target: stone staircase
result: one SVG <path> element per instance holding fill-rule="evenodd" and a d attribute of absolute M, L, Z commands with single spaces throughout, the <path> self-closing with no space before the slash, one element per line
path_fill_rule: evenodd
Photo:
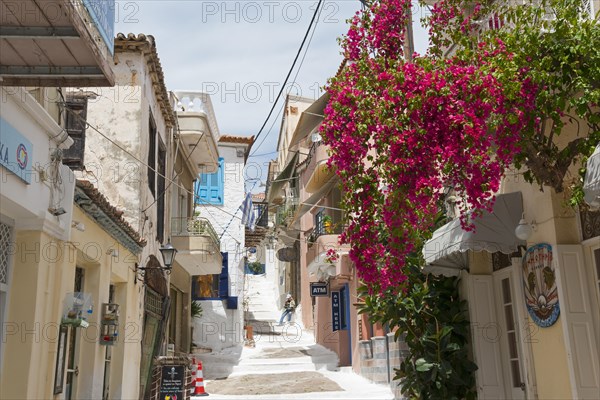
<path fill-rule="evenodd" d="M 270 279 L 265 273 L 261 275 L 246 275 L 247 284 L 246 289 L 246 295 L 249 299 L 248 310 L 245 315 L 248 325 L 252 326 L 255 334 L 281 334 L 281 327 L 277 327 L 281 312 L 276 301 L 277 295 Z"/>

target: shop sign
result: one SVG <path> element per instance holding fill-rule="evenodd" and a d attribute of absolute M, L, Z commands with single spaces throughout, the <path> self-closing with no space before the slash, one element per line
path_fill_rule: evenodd
<path fill-rule="evenodd" d="M 164 400 L 162 399 L 180 400 L 184 399 L 185 385 L 185 367 L 182 365 L 167 365 L 162 367 L 160 394 L 159 399 Z"/>
<path fill-rule="evenodd" d="M 338 291 L 332 291 L 331 293 L 332 305 L 332 331 L 336 331 L 340 330 L 340 292 Z"/>
<path fill-rule="evenodd" d="M 286 247 L 278 250 L 276 254 L 277 258 L 281 261 L 286 262 L 291 262 L 297 259 L 297 253 L 294 247 Z"/>
<path fill-rule="evenodd" d="M 18 130 L 2 118 L 0 118 L 0 164 L 24 181 L 29 184 L 31 180 L 32 171 L 31 164 L 32 166 L 33 147 L 30 141 L 25 138 Z"/>
<path fill-rule="evenodd" d="M 327 283 L 321 282 L 313 282 L 311 283 L 310 284 L 310 290 L 311 296 L 315 297 L 324 296 L 328 296 L 329 294 L 329 288 Z"/>
<path fill-rule="evenodd" d="M 558 318 L 559 314 L 559 302 L 555 271 L 553 267 L 553 257 L 552 246 L 548 244 L 542 243 L 530 247 L 527 251 L 523 259 L 522 271 L 525 300 L 527 309 L 533 321 L 540 327 L 548 327 L 554 324 Z"/>

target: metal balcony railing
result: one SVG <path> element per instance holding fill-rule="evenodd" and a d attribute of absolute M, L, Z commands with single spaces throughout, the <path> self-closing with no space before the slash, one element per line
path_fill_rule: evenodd
<path fill-rule="evenodd" d="M 172 236 L 206 236 L 210 237 L 218 248 L 220 248 L 220 240 L 210 221 L 205 218 L 198 217 L 194 218 L 186 217 L 173 217 L 171 223 L 171 232 Z"/>
<path fill-rule="evenodd" d="M 322 211 L 315 215 L 315 224 L 313 230 L 308 238 L 309 243 L 314 243 L 319 236 L 326 235 L 338 235 L 342 233 L 344 229 L 344 225 L 340 221 L 336 221 L 335 218 L 329 215 Z"/>

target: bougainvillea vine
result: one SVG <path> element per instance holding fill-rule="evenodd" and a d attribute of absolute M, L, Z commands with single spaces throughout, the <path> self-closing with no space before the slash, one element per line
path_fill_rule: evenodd
<path fill-rule="evenodd" d="M 443 58 L 430 54 L 423 56 L 415 55 L 409 63 L 404 57 L 404 37 L 411 4 L 410 0 L 381 0 L 371 2 L 367 9 L 356 14 L 342 43 L 346 65 L 327 87 L 330 97 L 321 130 L 325 143 L 331 145 L 330 163 L 336 170 L 346 194 L 344 206 L 348 214 L 348 228 L 340 239 L 351 245 L 350 258 L 356 265 L 361 279 L 372 289 L 387 290 L 391 285 L 400 288 L 406 279 L 403 269 L 408 255 L 417 250 L 433 226 L 445 188 L 453 188 L 460 199 L 461 221 L 465 229 L 473 229 L 469 217 L 491 208 L 494 193 L 498 190 L 503 173 L 520 151 L 520 132 L 531 124 L 537 87 L 528 76 L 527 68 L 514 66 L 512 72 L 515 85 L 506 85 L 499 79 L 498 60 L 509 66 L 514 56 L 500 40 L 477 42 L 477 49 L 467 57 L 455 56 Z M 433 10 L 432 20 L 440 24 L 456 18 L 456 6 L 439 4 Z"/>

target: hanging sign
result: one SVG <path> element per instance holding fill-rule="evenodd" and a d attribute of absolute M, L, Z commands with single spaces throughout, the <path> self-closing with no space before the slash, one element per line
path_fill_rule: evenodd
<path fill-rule="evenodd" d="M 311 296 L 315 297 L 322 296 L 328 296 L 329 294 L 329 288 L 327 283 L 323 282 L 311 282 L 310 285 L 310 292 Z"/>
<path fill-rule="evenodd" d="M 340 292 L 338 291 L 333 291 L 331 292 L 332 310 L 332 329 L 334 332 L 340 330 Z"/>
<path fill-rule="evenodd" d="M 294 247 L 286 247 L 278 250 L 276 254 L 277 258 L 281 261 L 286 262 L 291 262 L 297 259 L 297 253 Z"/>
<path fill-rule="evenodd" d="M 558 318 L 559 314 L 559 303 L 555 272 L 553 266 L 553 257 L 552 246 L 548 244 L 542 243 L 530 247 L 525 254 L 522 267 L 524 291 L 526 306 L 531 317 L 536 324 L 541 327 L 548 327 L 554 324 Z"/>

